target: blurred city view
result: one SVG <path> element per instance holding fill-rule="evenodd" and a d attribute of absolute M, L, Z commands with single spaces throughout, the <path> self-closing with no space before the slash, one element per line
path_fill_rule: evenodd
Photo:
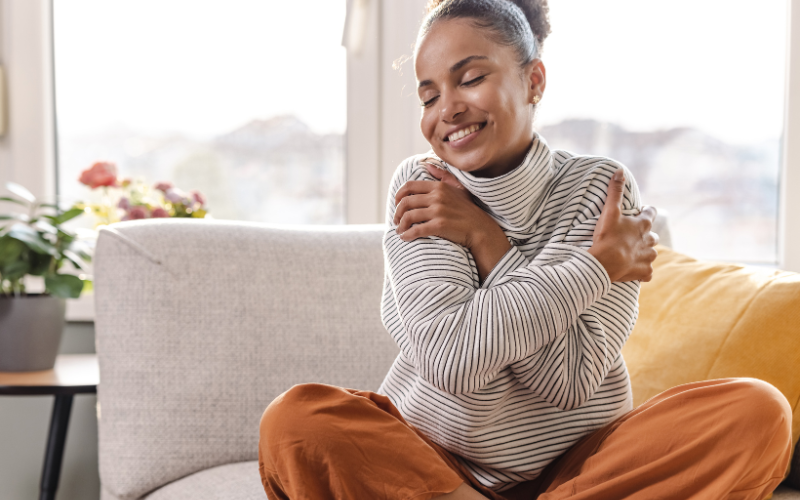
<path fill-rule="evenodd" d="M 211 216 L 215 218 L 293 224 L 339 224 L 344 222 L 344 143 L 342 134 L 317 134 L 295 116 L 280 116 L 265 120 L 254 120 L 240 127 L 208 140 L 194 139 L 179 134 L 163 135 L 142 135 L 120 127 L 98 134 L 59 137 L 61 202 L 71 202 L 85 198 L 89 189 L 76 182 L 81 170 L 98 160 L 115 161 L 122 177 L 143 178 L 148 182 L 169 181 L 184 190 L 196 189 L 206 195 Z"/>
<path fill-rule="evenodd" d="M 344 135 L 315 133 L 297 117 L 289 115 L 254 121 L 208 140 L 191 139 L 182 135 L 144 136 L 122 128 L 90 136 L 60 137 L 61 200 L 72 201 L 86 196 L 87 189 L 76 182 L 80 171 L 98 159 L 117 162 L 122 176 L 143 178 L 150 182 L 169 180 L 184 190 L 197 189 L 207 195 L 209 212 L 216 218 L 291 224 L 344 224 Z M 540 127 L 539 131 L 552 148 L 612 158 L 628 166 L 638 183 L 644 202 L 668 213 L 674 245 L 682 251 L 698 257 L 771 263 L 775 256 L 779 151 L 779 140 L 748 146 L 733 146 L 693 128 L 677 128 L 648 132 L 633 132 L 611 123 L 574 119 Z"/>
<path fill-rule="evenodd" d="M 775 262 L 777 239 L 776 232 L 780 146 L 779 139 L 748 145 L 732 145 L 699 130 L 687 127 L 645 132 L 628 131 L 617 125 L 591 120 L 566 120 L 559 123 L 543 126 L 539 131 L 546 139 L 551 148 L 568 150 L 575 153 L 603 156 L 617 160 L 630 169 L 640 189 L 644 203 L 667 212 L 674 246 L 681 251 L 698 258 L 771 264 Z"/>

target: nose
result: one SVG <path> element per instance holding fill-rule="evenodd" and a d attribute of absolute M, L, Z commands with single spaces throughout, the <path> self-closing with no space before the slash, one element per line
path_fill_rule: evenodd
<path fill-rule="evenodd" d="M 440 118 L 446 122 L 450 122 L 466 111 L 467 107 L 463 100 L 459 99 L 457 93 L 453 92 L 442 93 L 440 97 L 442 101 L 442 105 L 440 108 Z"/>

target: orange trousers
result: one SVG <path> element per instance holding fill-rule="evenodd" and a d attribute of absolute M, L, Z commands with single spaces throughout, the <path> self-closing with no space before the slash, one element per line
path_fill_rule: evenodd
<path fill-rule="evenodd" d="M 538 500 L 704 499 L 761 500 L 775 489 L 783 478 L 791 455 L 791 410 L 785 397 L 770 384 L 754 379 L 724 379 L 686 384 L 663 392 L 627 414 L 583 438 L 558 459 L 549 465 L 536 480 L 521 484 L 500 494 L 482 487 L 456 459 L 453 454 L 434 443 L 404 419 L 385 395 L 318 384 L 297 385 L 274 400 L 263 414 L 260 427 L 259 466 L 263 484 L 269 500 L 384 499 L 424 500 L 447 494 L 465 482 L 491 500 Z"/>

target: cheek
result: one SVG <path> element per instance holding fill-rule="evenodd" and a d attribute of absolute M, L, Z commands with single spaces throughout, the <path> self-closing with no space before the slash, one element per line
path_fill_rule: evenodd
<path fill-rule="evenodd" d="M 524 99 L 520 99 L 518 89 L 500 88 L 497 92 L 493 94 L 493 107 L 498 129 L 505 131 L 511 131 L 519 129 L 522 124 L 527 120 L 527 104 Z M 503 134 L 510 139 L 512 134 Z"/>
<path fill-rule="evenodd" d="M 433 144 L 432 140 L 434 136 L 437 120 L 434 112 L 428 109 L 424 108 L 421 114 L 420 123 L 420 129 L 422 133 L 425 138 L 429 143 Z"/>
<path fill-rule="evenodd" d="M 509 94 L 508 89 L 501 86 L 483 85 L 473 90 L 470 94 L 469 101 L 474 109 L 483 113 L 498 127 L 503 128 L 509 125 L 509 118 L 515 114 L 515 103 Z"/>

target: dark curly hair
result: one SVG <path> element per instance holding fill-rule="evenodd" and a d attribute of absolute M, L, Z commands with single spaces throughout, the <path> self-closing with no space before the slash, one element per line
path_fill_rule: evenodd
<path fill-rule="evenodd" d="M 449 19 L 469 19 L 477 26 L 486 30 L 498 43 L 516 48 L 519 58 L 520 64 L 524 66 L 539 56 L 544 42 L 551 30 L 548 16 L 549 10 L 547 0 L 429 0 L 427 7 L 427 15 L 420 29 L 419 38 L 423 38 L 437 21 Z"/>

